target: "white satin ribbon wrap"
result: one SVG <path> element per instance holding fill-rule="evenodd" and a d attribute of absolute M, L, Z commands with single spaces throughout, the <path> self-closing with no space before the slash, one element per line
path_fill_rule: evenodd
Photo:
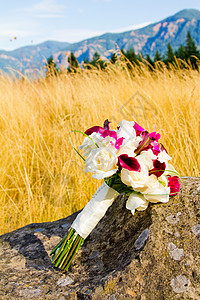
<path fill-rule="evenodd" d="M 72 223 L 71 227 L 76 230 L 76 231 L 82 238 L 86 239 L 87 237 L 105 214 L 107 210 L 111 205 L 115 199 L 119 194 L 119 193 L 112 188 L 108 186 L 104 181 L 103 184 L 98 188 L 96 192 L 91 199 L 84 208 L 78 215 L 74 222 Z"/>

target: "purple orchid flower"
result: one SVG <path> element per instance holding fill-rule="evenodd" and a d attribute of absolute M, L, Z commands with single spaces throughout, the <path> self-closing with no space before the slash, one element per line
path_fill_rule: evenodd
<path fill-rule="evenodd" d="M 143 139 L 140 142 L 136 150 L 134 151 L 136 155 L 140 154 L 141 151 L 150 149 L 151 148 L 152 148 L 151 142 L 152 144 L 153 140 L 149 137 L 149 133 L 147 131 L 143 131 L 145 132 L 142 132 Z"/>
<path fill-rule="evenodd" d="M 170 188 L 170 195 L 177 195 L 180 190 L 181 186 L 180 183 L 180 179 L 176 176 L 168 176 L 168 185 Z"/>
<path fill-rule="evenodd" d="M 155 131 L 151 133 L 150 132 L 149 137 L 153 140 L 154 140 L 158 142 L 159 138 L 160 140 L 161 135 L 158 133 L 155 132 Z"/>
<path fill-rule="evenodd" d="M 124 138 L 125 137 L 120 137 L 122 138 L 117 139 L 115 145 L 115 147 L 118 151 L 121 146 L 123 142 Z"/>
<path fill-rule="evenodd" d="M 138 123 L 135 122 L 134 126 L 133 126 L 136 132 L 136 136 L 139 136 L 144 130 L 145 132 L 145 129 L 141 127 Z"/>
<path fill-rule="evenodd" d="M 152 150 L 155 156 L 156 155 L 157 156 L 160 152 L 161 151 L 160 148 L 160 144 L 158 142 L 154 141 L 152 144 Z"/>

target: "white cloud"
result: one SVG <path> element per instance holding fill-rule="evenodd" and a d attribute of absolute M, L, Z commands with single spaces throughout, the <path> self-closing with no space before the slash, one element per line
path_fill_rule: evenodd
<path fill-rule="evenodd" d="M 61 13 L 65 7 L 64 5 L 56 4 L 54 0 L 42 0 L 42 1 L 36 4 L 32 7 L 32 9 L 38 12 L 50 13 L 51 12 L 57 13 Z"/>
<path fill-rule="evenodd" d="M 126 27 L 119 28 L 117 29 L 111 30 L 108 32 L 114 33 L 118 33 L 128 31 L 139 29 L 149 25 L 150 24 L 152 23 L 150 22 L 145 22 L 140 24 L 139 24 Z"/>
<path fill-rule="evenodd" d="M 33 6 L 27 9 L 25 9 L 36 15 L 37 17 L 42 18 L 57 18 L 64 17 L 63 11 L 64 12 L 66 8 L 66 6 L 64 5 L 58 4 L 54 1 L 56 0 L 43 0 L 37 3 Z"/>

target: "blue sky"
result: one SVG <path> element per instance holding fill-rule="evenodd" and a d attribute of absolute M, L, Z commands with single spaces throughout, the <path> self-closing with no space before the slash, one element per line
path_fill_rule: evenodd
<path fill-rule="evenodd" d="M 200 0 L 169 0 L 165 1 L 157 0 L 84 0 L 19 0 L 1 0 L 0 25 L 0 49 L 11 50 L 23 46 L 37 44 L 47 40 L 54 40 L 59 41 L 74 42 L 78 41 L 107 32 L 122 32 L 144 26 L 150 23 L 158 21 L 183 9 L 188 8 L 193 8 L 200 9 Z"/>

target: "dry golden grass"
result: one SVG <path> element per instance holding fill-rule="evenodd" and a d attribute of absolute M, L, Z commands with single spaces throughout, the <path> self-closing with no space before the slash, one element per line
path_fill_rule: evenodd
<path fill-rule="evenodd" d="M 107 72 L 99 71 L 83 71 L 79 73 L 30 82 L 26 77 L 22 80 L 14 80 L 5 76 L 0 77 L 0 143 L 1 147 L 0 158 L 0 232 L 4 233 L 33 222 L 42 222 L 55 220 L 66 216 L 82 208 L 90 199 L 100 182 L 84 172 L 84 164 L 75 152 L 69 142 L 68 135 L 72 129 L 83 131 L 94 125 L 101 125 L 105 119 L 109 119 L 114 127 L 119 124 L 120 119 L 134 120 L 148 130 L 153 131 L 155 123 L 157 131 L 161 133 L 161 140 L 173 158 L 172 163 L 181 175 L 199 176 L 200 164 L 200 131 L 199 127 L 200 105 L 200 75 L 197 71 L 187 70 L 174 72 L 169 70 L 149 72 L 142 66 L 143 71 L 135 70 L 134 77 L 121 65 L 109 67 Z M 77 148 L 83 140 L 83 135 L 76 133 L 71 133 L 71 141 Z"/>

